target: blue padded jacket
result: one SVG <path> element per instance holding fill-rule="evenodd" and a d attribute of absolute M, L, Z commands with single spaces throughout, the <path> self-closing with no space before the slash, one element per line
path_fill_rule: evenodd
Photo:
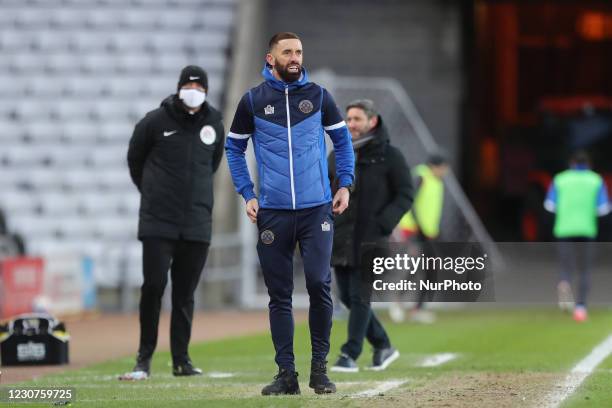
<path fill-rule="evenodd" d="M 300 79 L 291 83 L 286 83 L 275 78 L 269 67 L 264 67 L 263 74 L 265 81 L 245 94 L 238 105 L 225 146 L 228 163 L 236 190 L 247 202 L 256 196 L 245 158 L 248 139 L 252 138 L 259 176 L 259 207 L 274 209 L 303 209 L 329 203 L 332 199 L 328 175 L 325 140 L 324 135 L 328 133 L 333 143 L 336 154 L 336 171 L 340 187 L 351 186 L 354 175 L 354 155 L 350 135 L 343 119 L 330 94 L 322 87 L 309 81 L 306 69 L 302 73 Z"/>

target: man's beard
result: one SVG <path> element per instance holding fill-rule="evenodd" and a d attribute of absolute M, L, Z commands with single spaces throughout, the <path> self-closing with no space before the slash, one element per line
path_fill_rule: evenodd
<path fill-rule="evenodd" d="M 357 129 L 354 131 L 349 133 L 351 133 L 352 140 L 357 140 L 362 138 L 368 135 L 371 131 L 371 129 L 369 129 L 366 127 L 365 127 L 361 129 Z"/>
<path fill-rule="evenodd" d="M 301 65 L 299 65 L 299 69 L 296 73 L 287 71 L 290 64 L 286 65 L 288 66 L 283 67 L 279 64 L 275 64 L 274 68 L 278 73 L 281 78 L 282 78 L 284 82 L 289 83 L 293 82 L 299 79 L 301 75 L 301 71 L 302 71 Z"/>

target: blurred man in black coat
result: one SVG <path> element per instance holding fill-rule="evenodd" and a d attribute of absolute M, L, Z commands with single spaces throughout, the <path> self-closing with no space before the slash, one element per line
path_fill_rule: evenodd
<path fill-rule="evenodd" d="M 350 310 L 348 326 L 348 340 L 342 347 L 340 356 L 331 370 L 342 372 L 355 372 L 359 370 L 356 361 L 362 350 L 365 337 L 374 347 L 373 363 L 369 368 L 373 370 L 383 370 L 399 356 L 399 352 L 393 348 L 383 327 L 372 311 L 369 298 L 364 298 L 362 285 L 367 285 L 361 280 L 360 261 L 363 242 L 385 242 L 404 213 L 410 209 L 413 199 L 413 192 L 410 171 L 402 154 L 398 149 L 390 144 L 388 132 L 376 110 L 371 100 L 356 100 L 347 106 L 347 124 L 352 136 L 356 159 L 355 174 L 355 182 L 352 189 L 350 205 L 344 213 L 336 217 L 332 260 L 342 303 Z M 332 152 L 329 169 L 334 169 L 334 156 Z"/>

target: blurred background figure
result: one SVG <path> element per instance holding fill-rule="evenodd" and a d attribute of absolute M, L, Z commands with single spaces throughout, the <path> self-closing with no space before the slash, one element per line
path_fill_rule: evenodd
<path fill-rule="evenodd" d="M 336 216 L 332 260 L 341 301 L 349 310 L 347 341 L 341 346 L 341 354 L 331 370 L 341 372 L 358 372 L 359 368 L 356 362 L 362 351 L 365 338 L 374 348 L 372 364 L 369 368 L 373 370 L 383 370 L 399 357 L 399 353 L 392 345 L 383 326 L 370 307 L 370 298 L 364 295 L 371 292 L 371 284 L 362 279 L 361 262 L 363 242 L 380 242 L 384 245 L 401 216 L 410 208 L 413 200 L 413 192 L 410 171 L 400 150 L 390 144 L 389 133 L 372 101 L 367 99 L 360 99 L 348 103 L 346 122 L 352 137 L 356 163 L 355 170 L 355 181 L 351 189 L 351 203 L 345 212 Z M 332 151 L 329 160 L 330 179 L 334 190 L 338 189 L 338 181 L 335 175 L 335 155 Z"/>
<path fill-rule="evenodd" d="M 587 297 L 590 285 L 590 270 L 592 262 L 593 250 L 591 243 L 598 237 L 598 216 L 603 216 L 611 212 L 606 185 L 600 175 L 590 169 L 591 165 L 589 155 L 584 151 L 577 151 L 570 160 L 570 168 L 556 175 L 548 190 L 544 205 L 545 209 L 555 214 L 553 234 L 558 243 L 558 249 L 560 264 L 560 275 L 557 287 L 558 291 L 559 307 L 563 310 L 570 310 L 573 305 L 573 299 L 571 287 L 572 273 L 577 272 L 579 277 L 579 282 L 577 296 L 573 316 L 578 323 L 587 320 Z"/>
<path fill-rule="evenodd" d="M 416 193 L 413 208 L 402 217 L 399 223 L 399 228 L 403 241 L 408 242 L 412 248 L 413 255 L 417 256 L 423 253 L 427 256 L 432 256 L 436 254 L 424 252 L 436 252 L 434 244 L 439 237 L 444 199 L 444 184 L 443 179 L 448 170 L 447 160 L 442 153 L 435 153 L 430 155 L 426 164 L 417 165 L 412 171 Z M 418 293 L 417 303 L 411 313 L 411 320 L 421 323 L 433 323 L 435 319 L 434 313 L 423 309 L 428 296 L 428 292 L 423 290 Z M 401 303 L 397 302 L 390 305 L 390 316 L 395 322 L 404 321 L 404 311 Z M 435 281 L 437 273 L 435 269 L 427 269 L 425 279 L 429 281 Z"/>

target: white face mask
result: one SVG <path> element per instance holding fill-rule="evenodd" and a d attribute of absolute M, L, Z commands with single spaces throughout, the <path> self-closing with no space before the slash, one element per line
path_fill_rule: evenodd
<path fill-rule="evenodd" d="M 206 97 L 206 93 L 197 89 L 180 89 L 179 94 L 179 98 L 183 101 L 185 105 L 191 108 L 196 108 L 202 105 L 205 101 Z"/>

